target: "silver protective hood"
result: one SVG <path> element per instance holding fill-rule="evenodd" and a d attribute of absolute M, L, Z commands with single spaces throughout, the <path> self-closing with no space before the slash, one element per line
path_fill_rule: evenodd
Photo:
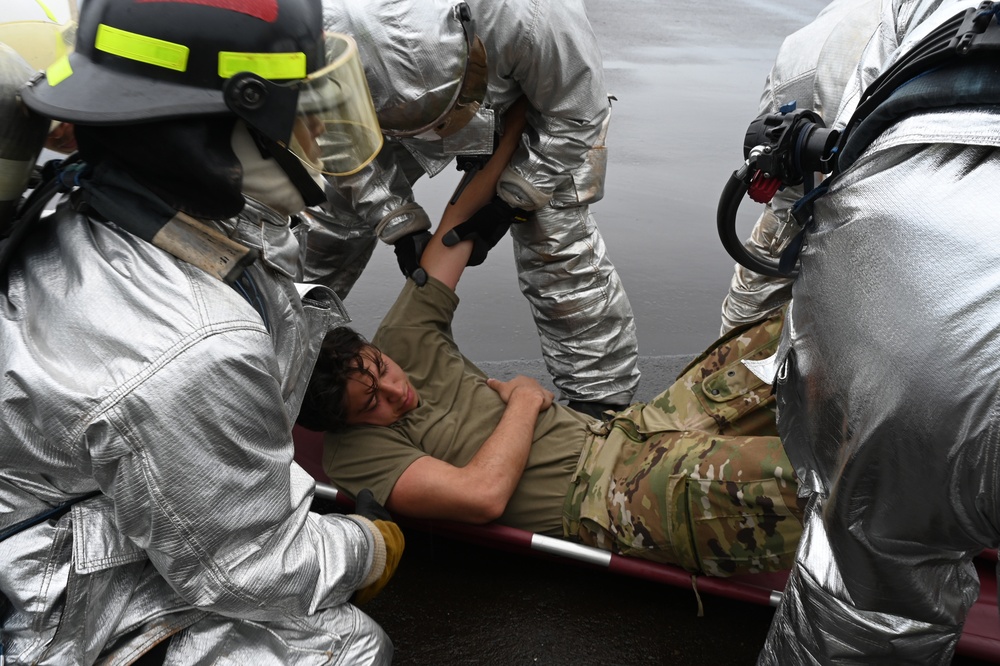
<path fill-rule="evenodd" d="M 413 130 L 427 125 L 446 112 L 461 85 L 469 55 L 465 31 L 456 12 L 457 0 L 383 0 L 373 3 L 368 0 L 323 0 L 324 29 L 351 35 L 357 42 L 380 125 L 385 130 Z"/>
<path fill-rule="evenodd" d="M 780 435 L 810 501 L 797 560 L 758 663 L 767 665 L 839 663 L 948 664 L 979 586 L 971 558 L 1000 540 L 1000 453 L 996 441 L 1000 368 L 1000 272 L 994 239 L 1000 237 L 1000 222 L 988 203 L 1000 173 L 1000 115 L 994 108 L 969 106 L 912 114 L 885 131 L 815 204 L 815 223 L 806 236 L 781 351 L 783 362 L 777 386 Z M 843 123 L 853 110 L 859 92 L 923 34 L 977 1 L 879 1 L 879 22 L 846 83 L 837 123 Z M 824 42 L 799 43 L 807 54 Z"/>

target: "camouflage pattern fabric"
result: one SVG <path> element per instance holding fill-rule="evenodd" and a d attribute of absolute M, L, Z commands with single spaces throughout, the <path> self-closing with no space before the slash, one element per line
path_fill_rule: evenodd
<path fill-rule="evenodd" d="M 588 544 L 625 555 L 678 565 L 692 572 L 720 576 L 790 569 L 801 532 L 804 502 L 798 498 L 795 475 L 776 434 L 772 388 L 749 371 L 740 361 L 766 358 L 775 352 L 783 320 L 783 311 L 764 322 L 732 331 L 688 366 L 673 385 L 648 404 L 637 404 L 592 428 L 594 434 L 582 457 L 564 509 L 564 534 Z"/>

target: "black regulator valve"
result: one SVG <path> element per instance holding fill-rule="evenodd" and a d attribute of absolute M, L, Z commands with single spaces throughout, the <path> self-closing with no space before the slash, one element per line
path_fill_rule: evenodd
<path fill-rule="evenodd" d="M 815 172 L 829 173 L 833 170 L 839 133 L 826 127 L 821 117 L 811 110 L 797 110 L 794 101 L 776 113 L 765 113 L 753 120 L 747 130 L 744 142 L 745 164 L 732 174 L 723 191 L 717 213 L 718 232 L 725 249 L 737 262 L 755 272 L 774 277 L 792 277 L 791 271 L 779 268 L 778 262 L 756 257 L 747 252 L 736 230 L 737 211 L 745 194 L 758 203 L 768 203 L 781 187 L 798 185 L 809 179 L 808 189 L 812 189 L 812 177 Z"/>
<path fill-rule="evenodd" d="M 796 110 L 794 102 L 777 113 L 767 113 L 759 116 L 749 125 L 744 142 L 744 157 L 749 161 L 754 157 L 757 170 L 762 178 L 777 179 L 781 185 L 797 185 L 802 183 L 806 174 L 815 172 L 828 173 L 832 170 L 831 158 L 839 137 L 839 132 L 827 128 L 818 114 L 810 110 Z"/>

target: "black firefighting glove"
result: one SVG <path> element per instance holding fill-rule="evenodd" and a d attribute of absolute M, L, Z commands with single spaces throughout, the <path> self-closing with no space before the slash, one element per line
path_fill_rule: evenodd
<path fill-rule="evenodd" d="M 418 286 L 423 286 L 427 280 L 427 274 L 420 266 L 420 260 L 423 252 L 432 236 L 429 231 L 424 230 L 409 234 L 398 239 L 393 245 L 399 267 L 404 276 L 413 278 Z"/>
<path fill-rule="evenodd" d="M 375 597 L 388 583 L 398 566 L 404 550 L 405 542 L 402 532 L 387 510 L 376 501 L 371 491 L 364 488 L 357 496 L 355 511 L 355 517 L 360 516 L 365 524 L 370 525 L 375 543 L 372 566 L 368 575 L 353 595 L 352 603 L 363 604 Z"/>
<path fill-rule="evenodd" d="M 441 240 L 447 248 L 465 240 L 470 240 L 474 243 L 472 253 L 466 266 L 477 266 L 484 262 L 489 252 L 506 234 L 512 223 L 526 222 L 529 214 L 524 210 L 512 207 L 496 195 L 490 202 L 478 210 L 466 221 L 454 227 Z"/>

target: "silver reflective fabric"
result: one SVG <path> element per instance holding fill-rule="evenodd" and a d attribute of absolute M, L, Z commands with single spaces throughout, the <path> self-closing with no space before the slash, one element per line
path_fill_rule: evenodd
<path fill-rule="evenodd" d="M 606 163 L 605 139 L 610 115 L 599 48 L 581 0 L 553 3 L 524 0 L 468 0 L 478 33 L 486 47 L 489 79 L 485 102 L 500 115 L 521 95 L 527 95 L 534 107 L 527 114 L 530 128 L 498 185 L 498 194 L 511 205 L 534 211 L 528 224 L 512 230 L 521 288 L 531 304 L 547 366 L 564 398 L 628 403 L 639 382 L 637 341 L 631 306 L 588 207 L 602 198 Z M 438 174 L 453 158 L 441 142 L 389 138 L 375 162 L 355 175 L 331 180 L 330 207 L 345 209 L 365 221 L 385 243 L 430 226 L 428 214 L 414 202 L 412 183 L 423 174 Z M 359 227 L 337 213 L 313 216 L 307 233 L 309 258 L 323 263 L 307 265 L 307 278 L 326 281 L 338 268 L 332 260 L 319 259 L 341 237 L 351 237 Z M 455 6 L 450 0 L 355 0 L 346 3 L 332 0 L 325 2 L 326 29 L 351 33 L 343 23 L 342 11 L 395 12 L 397 17 L 430 13 L 430 5 Z M 452 44 L 435 41 L 439 30 L 412 24 L 406 43 L 422 38 L 419 61 L 443 62 L 449 70 L 456 55 Z M 376 106 L 380 101 L 375 89 L 386 86 L 379 63 L 370 67 L 362 46 L 363 59 Z M 344 254 L 366 261 L 369 255 L 353 246 Z M 416 98 L 415 91 L 403 89 L 398 94 Z M 344 292 L 344 279 L 334 283 Z M 404 89 L 407 79 L 394 84 Z M 360 46 L 365 37 L 355 34 Z"/>
<path fill-rule="evenodd" d="M 455 10 L 459 0 L 442 1 L 386 0 L 323 0 L 324 26 L 328 32 L 339 32 L 351 35 L 356 41 L 378 118 L 382 127 L 397 130 L 417 129 L 433 122 L 447 110 L 459 89 L 466 67 L 468 50 L 466 34 Z"/>
<path fill-rule="evenodd" d="M 801 255 L 801 272 L 794 284 L 777 390 L 780 435 L 810 500 L 797 561 L 758 663 L 762 664 L 949 664 L 967 612 L 980 591 L 972 559 L 983 547 L 996 547 L 1000 538 L 1000 445 L 997 440 L 1000 363 L 1000 263 L 997 259 L 1000 221 L 990 205 L 991 191 L 1000 176 L 1000 114 L 993 108 L 966 107 L 911 115 L 884 132 L 815 205 L 815 226 Z M 885 2 L 878 34 L 892 37 L 904 52 L 920 35 L 975 2 L 923 2 Z M 857 66 L 854 85 L 860 90 L 898 54 L 881 43 L 866 49 Z M 847 99 L 841 121 L 854 105 Z"/>
<path fill-rule="evenodd" d="M 370 567 L 371 534 L 350 518 L 310 513 L 313 481 L 292 459 L 291 429 L 322 333 L 345 318 L 337 299 L 321 288 L 300 302 L 294 283 L 299 253 L 287 221 L 252 202 L 238 220 L 217 224 L 228 235 L 259 249 L 263 256 L 248 271 L 264 305 L 270 335 L 258 313 L 235 290 L 137 238 L 78 214 L 66 200 L 28 238 L 11 265 L 0 295 L 0 442 L 0 531 L 84 493 L 101 491 L 57 520 L 48 520 L 0 542 L 0 630 L 8 663 L 70 664 L 129 663 L 157 642 L 172 636 L 167 663 L 281 663 L 388 663 L 392 645 L 376 623 L 346 602 Z"/>

